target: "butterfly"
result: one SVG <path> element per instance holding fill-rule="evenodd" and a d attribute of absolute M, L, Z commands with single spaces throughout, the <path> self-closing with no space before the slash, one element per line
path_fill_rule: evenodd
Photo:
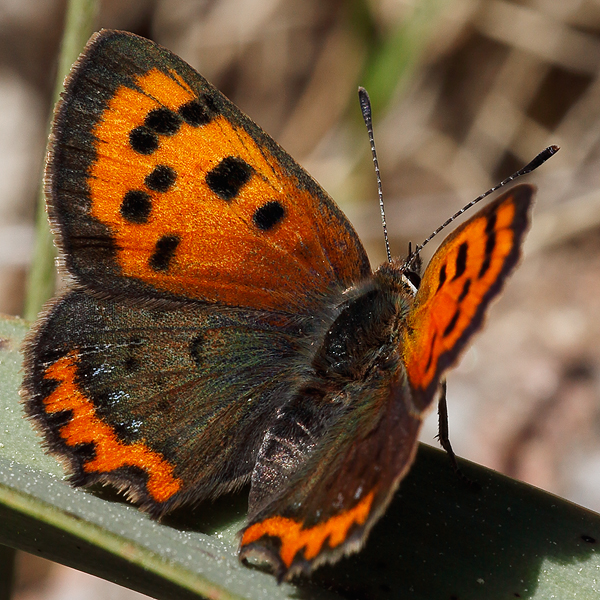
<path fill-rule="evenodd" d="M 413 258 L 395 258 L 372 271 L 364 248 L 347 218 L 314 180 L 262 130 L 180 58 L 152 42 L 129 33 L 105 30 L 92 37 L 73 69 L 55 113 L 46 176 L 48 212 L 69 285 L 43 311 L 26 340 L 23 394 L 26 411 L 44 438 L 45 447 L 68 465 L 72 485 L 111 484 L 155 518 L 250 484 L 248 517 L 240 539 L 240 558 L 259 556 L 269 562 L 281 581 L 360 549 L 413 462 L 423 418 L 433 405 L 447 370 L 455 363 L 519 259 L 534 192 L 532 185 L 517 185 L 483 208 L 447 237 L 420 277 Z"/>

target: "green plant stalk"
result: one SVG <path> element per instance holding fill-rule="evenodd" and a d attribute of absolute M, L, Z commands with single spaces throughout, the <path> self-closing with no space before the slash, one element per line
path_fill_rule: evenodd
<path fill-rule="evenodd" d="M 23 314 L 26 320 L 34 320 L 45 302 L 54 295 L 55 285 L 55 262 L 56 252 L 46 210 L 44 185 L 42 184 L 39 194 L 36 211 L 35 238 L 32 261 L 28 277 Z M 98 0 L 69 0 L 66 13 L 65 25 L 59 58 L 55 85 L 52 102 L 53 107 L 59 99 L 63 86 L 63 81 L 70 71 L 71 65 L 75 62 L 94 29 L 94 24 L 99 4 Z"/>
<path fill-rule="evenodd" d="M 20 385 L 22 357 L 19 352 L 28 324 L 18 319 L 0 319 L 0 509 L 0 544 L 29 551 L 161 599 L 189 600 L 195 598 L 270 600 L 402 597 L 418 600 L 439 600 L 455 597 L 464 600 L 485 600 L 569 598 L 596 599 L 600 593 L 597 574 L 600 570 L 600 516 L 557 497 L 474 464 L 460 461 L 467 476 L 479 483 L 480 489 L 466 487 L 454 474 L 444 453 L 422 445 L 415 464 L 401 485 L 393 501 L 360 553 L 317 570 L 310 579 L 277 585 L 275 578 L 262 570 L 244 566 L 237 560 L 237 532 L 243 526 L 248 492 L 226 496 L 156 522 L 117 498 L 69 487 L 58 463 L 44 452 L 30 424 L 24 419 L 17 391 Z"/>

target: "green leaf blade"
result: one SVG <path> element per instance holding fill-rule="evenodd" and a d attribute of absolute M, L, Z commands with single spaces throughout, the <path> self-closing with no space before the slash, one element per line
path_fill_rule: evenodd
<path fill-rule="evenodd" d="M 462 600 L 504 600 L 508 598 L 596 598 L 598 591 L 600 516 L 552 495 L 463 460 L 464 471 L 481 486 L 479 490 L 469 489 L 453 474 L 443 453 L 422 444 L 416 463 L 403 483 L 393 502 L 360 553 L 320 569 L 309 579 L 278 586 L 273 576 L 263 570 L 243 565 L 237 560 L 237 533 L 244 521 L 247 499 L 244 493 L 223 498 L 177 514 L 159 524 L 124 501 L 101 490 L 74 489 L 66 482 L 59 462 L 45 454 L 30 422 L 24 417 L 18 394 L 22 374 L 20 349 L 28 324 L 18 319 L 0 318 L 0 469 L 0 544 L 36 553 L 158 598 L 247 598 L 252 600 L 299 598 L 386 598 L 403 595 L 419 600 L 444 600 L 454 595 Z"/>

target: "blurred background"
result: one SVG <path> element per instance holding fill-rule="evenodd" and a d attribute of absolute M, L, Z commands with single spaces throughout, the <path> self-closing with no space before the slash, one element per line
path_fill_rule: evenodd
<path fill-rule="evenodd" d="M 524 164 L 548 144 L 559 144 L 562 151 L 527 179 L 540 188 L 523 262 L 490 314 L 487 325 L 447 382 L 451 441 L 459 455 L 528 482 L 600 512 L 600 1 L 594 0 L 107 0 L 101 2 L 96 27 L 125 29 L 149 37 L 182 56 L 269 133 L 317 179 L 348 215 L 366 246 L 374 267 L 385 259 L 373 169 L 356 94 L 358 84 L 368 87 L 373 100 L 375 131 L 386 201 L 388 227 L 393 254 L 405 255 L 408 241 L 420 242 L 455 210 Z M 0 312 L 21 315 L 32 252 L 35 206 L 40 186 L 52 92 L 65 10 L 64 0 L 0 0 Z M 142 596 L 28 555 L 19 555 L 18 599 L 131 598 Z M 433 414 L 426 424 L 422 440 L 435 445 L 436 418 Z"/>

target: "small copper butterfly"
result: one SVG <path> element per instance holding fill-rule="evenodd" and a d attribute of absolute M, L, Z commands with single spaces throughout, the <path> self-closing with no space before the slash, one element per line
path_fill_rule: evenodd
<path fill-rule="evenodd" d="M 180 58 L 150 41 L 125 32 L 104 31 L 92 37 L 68 79 L 55 115 L 46 178 L 49 216 L 70 284 L 43 312 L 26 341 L 23 393 L 27 412 L 44 436 L 47 449 L 67 461 L 72 485 L 112 484 L 156 518 L 182 505 L 190 505 L 251 483 L 247 524 L 241 533 L 240 558 L 256 555 L 269 561 L 281 580 L 360 549 L 412 463 L 423 418 L 434 402 L 444 376 L 482 322 L 487 308 L 518 261 L 534 192 L 532 185 L 517 185 L 478 212 L 446 238 L 420 278 L 411 261 L 395 258 L 372 272 L 365 250 L 348 220 L 324 191 L 279 145 Z"/>

